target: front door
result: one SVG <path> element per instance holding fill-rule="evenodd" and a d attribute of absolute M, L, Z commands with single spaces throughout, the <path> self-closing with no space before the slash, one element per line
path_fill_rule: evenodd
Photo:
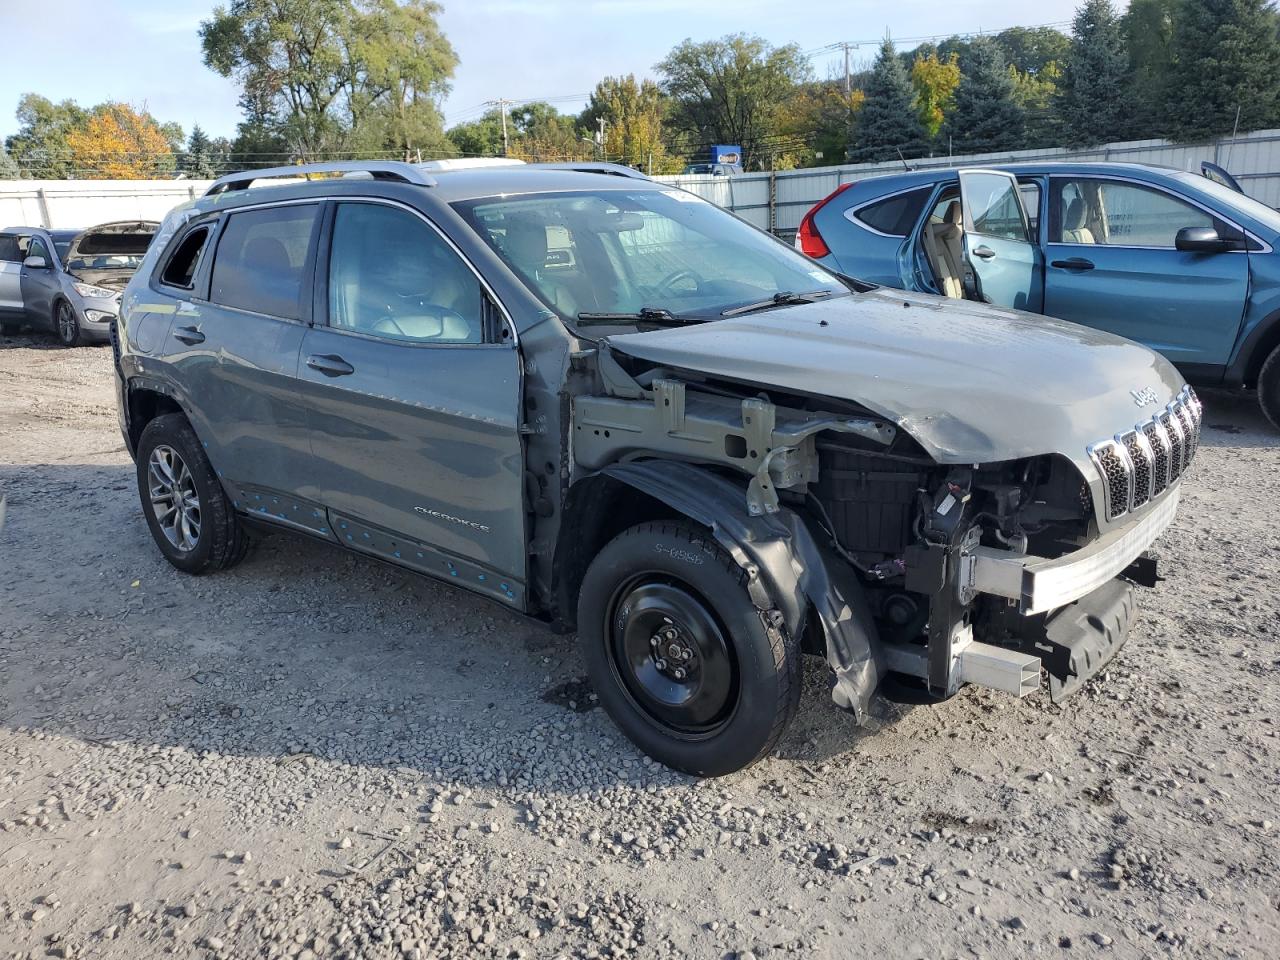
<path fill-rule="evenodd" d="M 176 311 L 166 332 L 160 358 L 174 368 L 173 382 L 185 392 L 184 405 L 215 469 L 241 511 L 322 535 L 327 528 L 319 505 L 305 498 L 311 467 L 306 412 L 296 386 L 299 353 L 310 309 L 310 275 L 319 223 L 319 203 L 265 206 L 228 214 L 216 238 L 208 225 L 195 225 L 179 243 L 162 271 L 161 287 L 176 299 Z M 201 261 L 200 276 L 189 284 L 189 257 Z M 211 271 L 202 264 L 210 258 L 195 247 L 215 243 Z"/>
<path fill-rule="evenodd" d="M 525 549 L 523 461 L 520 437 L 521 371 L 518 349 L 493 334 L 497 308 L 474 271 L 431 222 L 415 211 L 385 202 L 347 201 L 333 205 L 328 259 L 319 272 L 316 325 L 305 334 L 299 377 L 310 419 L 315 495 L 328 509 L 335 532 L 349 546 L 462 584 L 520 608 L 524 605 Z"/>
<path fill-rule="evenodd" d="M 21 293 L 27 321 L 38 328 L 54 329 L 53 306 L 54 298 L 60 288 L 59 269 L 50 245 L 42 237 L 32 235 L 27 246 L 26 257 L 42 257 L 45 264 L 42 268 L 29 267 L 24 264 L 21 268 Z"/>
<path fill-rule="evenodd" d="M 1249 263 L 1239 231 L 1189 201 L 1154 186 L 1122 180 L 1093 177 L 1055 177 L 1051 179 L 1045 299 L 1045 313 L 1099 328 L 1141 342 L 1181 365 L 1226 365 L 1240 326 L 1249 285 Z M 1176 235 L 1183 227 L 1213 227 L 1223 236 L 1240 235 L 1240 251 L 1215 253 L 1177 251 Z"/>
<path fill-rule="evenodd" d="M 1011 174 L 982 170 L 966 170 L 959 173 L 964 221 L 964 251 L 967 264 L 974 278 L 976 298 L 982 301 L 1038 313 L 1042 305 L 1043 280 L 1040 253 L 1032 239 L 1017 180 Z"/>

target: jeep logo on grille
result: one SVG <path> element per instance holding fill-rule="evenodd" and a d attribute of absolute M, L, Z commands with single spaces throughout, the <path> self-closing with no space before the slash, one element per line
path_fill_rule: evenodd
<path fill-rule="evenodd" d="M 1130 392 L 1136 405 L 1140 407 L 1157 404 L 1159 399 L 1156 392 L 1153 388 L 1147 387 L 1139 390 L 1131 390 Z"/>

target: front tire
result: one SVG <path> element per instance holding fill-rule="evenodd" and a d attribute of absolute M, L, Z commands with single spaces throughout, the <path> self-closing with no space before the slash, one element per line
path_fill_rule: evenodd
<path fill-rule="evenodd" d="M 74 311 L 66 301 L 59 300 L 54 312 L 55 332 L 61 345 L 68 348 L 79 346 L 83 341 L 82 333 Z"/>
<path fill-rule="evenodd" d="M 753 764 L 772 750 L 797 710 L 801 687 L 801 651 L 774 612 L 759 611 L 747 592 L 747 575 L 707 532 L 687 524 L 667 522 L 634 526 L 610 542 L 592 562 L 582 583 L 578 611 L 579 636 L 587 670 L 600 701 L 620 729 L 648 756 L 680 771 L 699 776 L 722 776 Z"/>
<path fill-rule="evenodd" d="M 181 414 L 166 414 L 151 421 L 142 432 L 137 451 L 137 480 L 143 511 L 157 546 L 171 564 L 187 574 L 203 575 L 230 567 L 242 560 L 247 548 L 247 536 L 189 422 Z"/>
<path fill-rule="evenodd" d="M 1276 346 L 1266 360 L 1259 373 L 1257 388 L 1260 405 L 1267 418 L 1276 429 L 1280 431 L 1280 346 Z"/>

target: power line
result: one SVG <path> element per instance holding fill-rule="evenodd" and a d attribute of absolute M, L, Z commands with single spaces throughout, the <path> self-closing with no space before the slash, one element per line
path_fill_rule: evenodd
<path fill-rule="evenodd" d="M 993 36 L 1006 30 L 1018 28 L 1029 30 L 1045 28 L 1059 28 L 1072 25 L 1070 20 L 1030 25 L 1022 25 L 1018 24 L 998 30 L 981 30 L 966 32 L 957 32 L 909 37 L 890 37 L 895 44 L 917 44 L 925 42 L 935 42 L 955 38 L 962 39 L 970 39 L 981 36 Z M 878 46 L 883 42 L 883 38 L 864 40 L 836 41 L 823 46 L 800 52 L 808 60 L 827 54 L 831 54 L 846 48 L 858 48 L 864 46 Z"/>

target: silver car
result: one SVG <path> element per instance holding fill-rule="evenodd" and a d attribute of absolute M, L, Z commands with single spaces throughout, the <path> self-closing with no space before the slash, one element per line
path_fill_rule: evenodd
<path fill-rule="evenodd" d="M 151 221 L 122 221 L 99 225 L 82 231 L 16 227 L 0 231 L 0 333 L 13 333 L 24 324 L 55 334 L 63 345 L 70 347 L 89 342 L 107 342 L 111 321 L 118 315 L 121 292 L 138 267 L 159 224 Z"/>

